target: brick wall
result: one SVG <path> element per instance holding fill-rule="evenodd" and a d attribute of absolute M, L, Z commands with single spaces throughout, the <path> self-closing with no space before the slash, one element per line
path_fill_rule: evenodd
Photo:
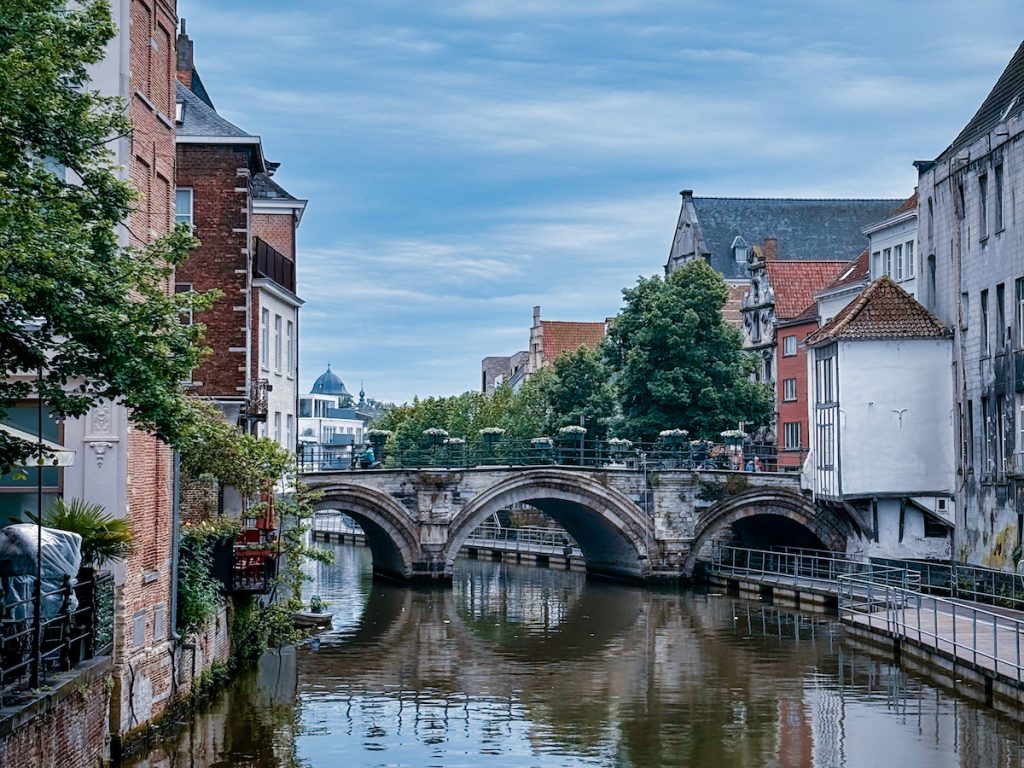
<path fill-rule="evenodd" d="M 177 283 L 190 283 L 196 292 L 219 289 L 224 294 L 211 309 L 196 316 L 194 321 L 206 324 L 205 344 L 213 351 L 193 374 L 198 394 L 213 397 L 242 397 L 247 382 L 246 363 L 248 309 L 246 305 L 247 270 L 249 258 L 248 215 L 250 201 L 246 152 L 228 146 L 208 145 L 179 145 L 177 152 L 177 186 L 192 188 L 195 234 L 202 243 L 176 272 Z"/>
<path fill-rule="evenodd" d="M 791 469 L 799 469 L 810 442 L 808 415 L 808 400 L 807 353 L 803 343 L 804 339 L 818 327 L 816 321 L 798 325 L 782 326 L 776 329 L 777 346 L 775 350 L 776 360 L 775 364 L 776 380 L 777 408 L 776 437 L 778 449 L 778 464 L 780 468 Z M 800 423 L 800 443 L 804 450 L 785 451 L 785 423 Z M 783 339 L 788 336 L 797 336 L 797 355 L 785 356 Z M 787 379 L 796 379 L 796 400 L 785 401 L 785 383 Z"/>
<path fill-rule="evenodd" d="M 0 766 L 7 768 L 73 768 L 97 765 L 108 756 L 108 703 L 110 699 L 107 674 L 110 666 L 108 661 L 99 663 L 82 675 L 67 678 L 46 696 L 18 714 L 0 723 Z"/>
<path fill-rule="evenodd" d="M 255 236 L 259 237 L 289 259 L 295 260 L 295 216 L 289 212 L 288 214 L 253 214 L 253 228 Z"/>

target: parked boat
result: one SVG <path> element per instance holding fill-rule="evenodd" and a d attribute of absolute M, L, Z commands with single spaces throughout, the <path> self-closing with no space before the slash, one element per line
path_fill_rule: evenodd
<path fill-rule="evenodd" d="M 292 614 L 293 625 L 297 628 L 321 628 L 330 627 L 332 622 L 333 613 L 318 613 L 310 611 L 297 611 Z"/>

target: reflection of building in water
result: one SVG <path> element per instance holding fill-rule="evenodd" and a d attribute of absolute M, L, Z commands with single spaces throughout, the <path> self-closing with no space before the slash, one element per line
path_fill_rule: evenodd
<path fill-rule="evenodd" d="M 803 700 L 781 698 L 778 707 L 778 755 L 779 763 L 787 768 L 810 768 L 814 767 L 813 752 L 814 741 L 811 721 Z"/>

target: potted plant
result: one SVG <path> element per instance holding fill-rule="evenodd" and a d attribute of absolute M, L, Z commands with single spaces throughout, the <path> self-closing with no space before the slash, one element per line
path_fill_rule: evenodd
<path fill-rule="evenodd" d="M 393 432 L 389 430 L 373 428 L 367 431 L 365 435 L 368 441 L 379 451 L 384 444 L 393 436 Z"/>
<path fill-rule="evenodd" d="M 726 444 L 733 447 L 742 445 L 747 436 L 747 434 L 741 430 L 737 429 L 722 431 L 720 434 Z"/>
<path fill-rule="evenodd" d="M 449 435 L 446 429 L 435 427 L 427 428 L 422 433 L 428 445 L 435 446 L 442 445 Z"/>
<path fill-rule="evenodd" d="M 614 456 L 618 456 L 620 457 L 627 453 L 632 447 L 633 443 L 627 439 L 611 438 L 607 442 L 610 453 Z"/>
<path fill-rule="evenodd" d="M 669 445 L 679 445 L 683 444 L 688 436 L 688 432 L 683 429 L 676 428 L 672 429 L 662 430 L 659 434 L 659 438 L 665 443 Z"/>
<path fill-rule="evenodd" d="M 44 512 L 42 525 L 78 534 L 82 539 L 81 549 L 83 570 L 100 570 L 110 563 L 124 558 L 130 550 L 131 532 L 127 519 L 114 517 L 106 512 L 103 506 L 78 499 L 65 500 L 59 497 Z"/>
<path fill-rule="evenodd" d="M 500 441 L 506 430 L 499 427 L 488 427 L 479 430 L 479 433 L 484 442 L 490 444 Z"/>

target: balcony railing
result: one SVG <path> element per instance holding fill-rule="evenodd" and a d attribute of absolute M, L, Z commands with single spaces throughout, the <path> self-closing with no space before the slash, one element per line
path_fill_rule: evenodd
<path fill-rule="evenodd" d="M 255 240 L 255 252 L 253 256 L 253 268 L 254 276 L 268 278 L 287 290 L 294 293 L 296 288 L 296 271 L 295 262 L 285 256 L 258 237 Z"/>
<path fill-rule="evenodd" d="M 244 415 L 253 420 L 264 421 L 267 419 L 269 410 L 268 395 L 272 388 L 268 379 L 260 379 L 250 381 L 249 391 L 245 407 L 245 411 Z"/>
<path fill-rule="evenodd" d="M 75 583 L 66 578 L 58 588 L 43 589 L 41 598 L 44 606 L 59 603 L 59 609 L 51 615 L 44 614 L 40 622 L 39 675 L 41 684 L 53 673 L 70 670 L 79 663 L 110 652 L 113 643 L 114 587 L 111 573 L 104 572 Z M 23 599 L 0 603 L 0 706 L 27 688 L 34 664 L 36 627 L 33 596 Z"/>

